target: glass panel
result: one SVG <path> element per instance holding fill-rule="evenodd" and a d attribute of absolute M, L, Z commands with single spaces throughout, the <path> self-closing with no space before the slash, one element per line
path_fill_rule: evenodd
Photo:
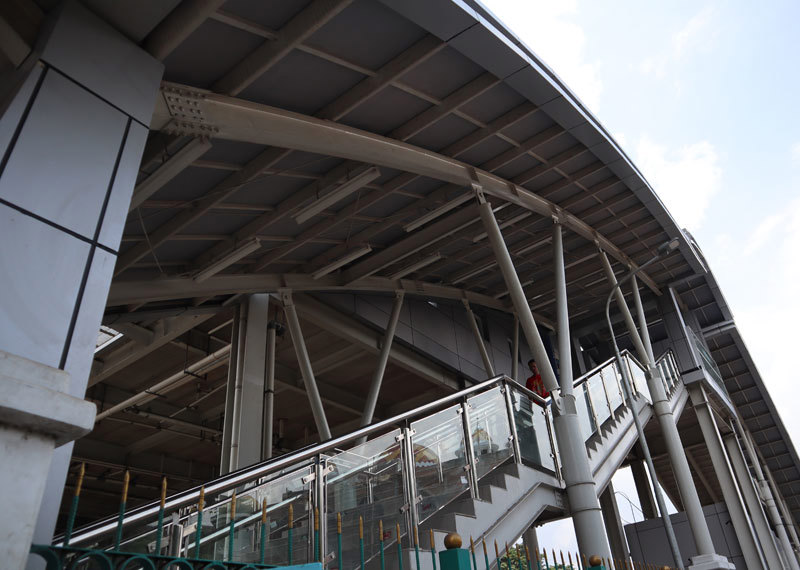
<path fill-rule="evenodd" d="M 606 391 L 610 401 L 610 406 L 613 411 L 616 411 L 618 407 L 622 405 L 623 400 L 617 378 L 616 362 L 606 367 L 602 370 L 603 381 L 605 385 Z"/>
<path fill-rule="evenodd" d="M 474 452 L 476 457 L 476 466 L 479 479 L 498 465 L 513 455 L 512 442 L 505 397 L 500 387 L 498 387 L 468 399 L 468 403 L 471 407 L 470 412 L 470 428 Z"/>
<path fill-rule="evenodd" d="M 337 542 L 337 512 L 342 516 L 342 561 L 335 559 L 328 564 L 328 568 L 352 570 L 360 564 L 358 533 L 359 517 L 362 517 L 364 526 L 365 562 L 379 555 L 378 528 L 379 521 L 383 521 L 385 537 L 389 533 L 394 538 L 396 524 L 405 525 L 401 509 L 406 502 L 402 467 L 401 444 L 396 440 L 401 430 L 396 430 L 330 458 L 327 464 L 333 468 L 326 478 L 328 529 L 328 551 L 335 551 Z M 396 550 L 388 548 L 387 555 Z"/>
<path fill-rule="evenodd" d="M 292 535 L 293 564 L 310 562 L 309 531 L 309 502 L 310 484 L 302 481 L 312 472 L 312 468 L 306 467 L 262 484 L 240 491 L 237 497 L 233 547 L 234 561 L 247 562 L 259 562 L 260 556 L 262 518 L 261 503 L 266 500 L 267 508 L 267 519 L 265 563 L 279 565 L 288 565 L 288 523 L 289 505 L 292 505 L 294 521 Z M 230 523 L 230 492 L 217 496 L 215 504 L 204 509 L 200 557 L 208 559 L 228 560 Z M 184 534 L 185 554 L 195 556 L 195 540 L 196 518 L 194 514 Z"/>
<path fill-rule="evenodd" d="M 539 456 L 541 459 L 540 466 L 551 471 L 555 471 L 554 454 L 558 452 L 552 448 L 548 430 L 549 417 L 545 414 L 545 409 L 538 405 L 534 405 L 532 417 L 533 425 L 533 435 L 538 447 Z"/>
<path fill-rule="evenodd" d="M 520 450 L 523 462 L 529 465 L 540 467 L 549 465 L 548 469 L 552 469 L 552 461 L 549 437 L 541 406 L 533 402 L 525 395 L 512 389 L 511 394 L 515 426 L 519 439 Z"/>
<path fill-rule="evenodd" d="M 589 408 L 588 396 L 586 390 L 586 384 L 584 383 L 575 389 L 575 397 L 577 412 L 584 440 L 589 438 L 594 431 L 594 423 L 590 407 Z"/>
<path fill-rule="evenodd" d="M 416 432 L 412 437 L 414 456 L 414 465 L 418 494 L 422 496 L 422 500 L 418 507 L 420 523 L 425 520 L 454 498 L 469 488 L 468 475 L 465 468 L 467 464 L 462 417 L 460 413 L 460 406 L 456 405 L 411 424 L 411 428 Z"/>
<path fill-rule="evenodd" d="M 587 386 L 598 424 L 602 425 L 610 416 L 606 395 L 601 376 L 599 372 L 588 379 Z"/>
<path fill-rule="evenodd" d="M 649 389 L 647 387 L 646 377 L 644 371 L 636 364 L 629 359 L 625 359 L 628 363 L 628 368 L 631 375 L 631 379 L 636 389 L 640 394 L 644 395 L 647 400 L 650 401 Z"/>

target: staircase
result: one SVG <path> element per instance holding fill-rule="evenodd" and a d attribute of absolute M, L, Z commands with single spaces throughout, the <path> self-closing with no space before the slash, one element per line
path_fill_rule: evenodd
<path fill-rule="evenodd" d="M 479 545 L 483 539 L 489 548 L 515 542 L 535 520 L 568 517 L 565 489 L 558 463 L 558 451 L 553 442 L 549 403 L 505 377 L 499 377 L 352 433 L 224 476 L 206 485 L 200 544 L 203 559 L 228 559 L 232 524 L 234 561 L 258 562 L 262 538 L 266 549 L 265 563 L 287 565 L 290 545 L 294 564 L 313 560 L 318 547 L 330 568 L 357 568 L 359 561 L 358 520 L 364 521 L 364 562 L 377 569 L 382 537 L 387 567 L 398 567 L 397 533 L 401 536 L 403 568 L 416 568 L 412 529 L 418 529 L 420 546 L 441 545 L 445 534 L 454 531 Z M 637 440 L 632 411 L 623 401 L 617 362 L 609 360 L 575 381 L 575 392 L 589 460 L 599 490 L 604 489 Z M 162 513 L 157 502 L 129 511 L 123 521 L 120 551 L 154 553 L 159 514 L 164 517 L 162 553 L 193 555 L 196 551 L 197 506 L 199 488 L 168 497 Z M 112 549 L 117 530 L 117 516 L 74 530 L 69 546 L 100 549 Z M 658 362 L 676 419 L 688 398 L 678 376 L 672 355 L 668 351 Z M 626 352 L 622 360 L 629 368 L 636 392 L 632 404 L 643 425 L 654 415 L 645 390 L 643 368 Z M 430 551 L 420 548 L 420 567 L 433 568 Z M 235 521 L 230 521 L 230 503 L 234 489 L 238 495 Z M 342 560 L 338 559 L 337 517 L 341 517 Z M 356 444 L 364 436 L 370 437 L 366 443 Z"/>

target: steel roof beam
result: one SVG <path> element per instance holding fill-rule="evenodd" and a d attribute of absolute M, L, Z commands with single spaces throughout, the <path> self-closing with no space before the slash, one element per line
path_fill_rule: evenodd
<path fill-rule="evenodd" d="M 217 92 L 236 95 L 245 89 L 298 45 L 322 27 L 350 4 L 352 0 L 315 0 L 291 19 L 279 32 L 276 40 L 267 40 L 236 65 L 213 85 L 212 89 Z"/>
<path fill-rule="evenodd" d="M 168 98 L 172 96 L 172 110 L 182 98 L 189 98 L 196 102 L 196 107 L 206 118 L 201 127 L 214 129 L 217 137 L 259 144 L 274 145 L 389 167 L 468 187 L 476 183 L 488 194 L 519 205 L 545 216 L 557 216 L 564 226 L 591 241 L 597 241 L 599 246 L 619 260 L 636 267 L 627 255 L 589 225 L 547 199 L 497 176 L 434 152 L 351 127 L 271 107 L 185 87 L 165 84 L 162 88 Z M 154 124 L 180 131 L 200 128 L 185 117 L 172 117 L 166 99 L 160 98 L 154 116 Z M 644 274 L 641 279 L 660 295 L 659 287 Z"/>
<path fill-rule="evenodd" d="M 224 4 L 225 0 L 183 0 L 152 30 L 142 43 L 142 47 L 157 59 L 163 60 L 187 38 L 211 15 Z"/>
<path fill-rule="evenodd" d="M 384 65 L 374 76 L 366 78 L 354 87 L 329 104 L 317 114 L 320 118 L 332 120 L 339 120 L 359 105 L 383 89 L 400 76 L 428 59 L 445 47 L 446 43 L 431 35 L 426 36 Z"/>

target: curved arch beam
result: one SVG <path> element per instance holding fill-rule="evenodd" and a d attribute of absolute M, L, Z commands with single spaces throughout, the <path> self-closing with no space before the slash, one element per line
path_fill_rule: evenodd
<path fill-rule="evenodd" d="M 114 306 L 198 297 L 206 297 L 219 295 L 276 292 L 286 288 L 295 291 L 333 291 L 390 292 L 402 291 L 409 295 L 419 295 L 441 299 L 466 300 L 474 304 L 506 312 L 513 312 L 511 305 L 492 297 L 454 287 L 438 285 L 420 281 L 402 279 L 396 280 L 380 277 L 368 277 L 346 284 L 337 276 L 331 275 L 317 279 L 305 274 L 240 274 L 236 275 L 217 275 L 199 283 L 188 277 L 134 281 L 113 281 L 109 294 L 107 305 Z M 538 314 L 533 314 L 538 322 L 551 328 L 555 327 L 552 321 Z"/>
<path fill-rule="evenodd" d="M 338 157 L 392 168 L 460 185 L 467 188 L 477 184 L 486 193 L 528 209 L 543 216 L 557 218 L 562 225 L 601 247 L 620 262 L 634 269 L 638 267 L 623 251 L 584 221 L 550 201 L 514 183 L 458 160 L 412 145 L 337 123 L 183 85 L 163 82 L 150 128 L 182 135 L 192 134 L 291 149 Z M 659 296 L 661 291 L 650 277 L 642 273 L 640 278 Z"/>

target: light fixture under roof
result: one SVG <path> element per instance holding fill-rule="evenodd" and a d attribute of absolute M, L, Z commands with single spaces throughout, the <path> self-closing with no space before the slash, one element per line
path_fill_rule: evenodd
<path fill-rule="evenodd" d="M 245 257 L 261 248 L 261 241 L 257 238 L 253 238 L 240 244 L 235 248 L 200 271 L 194 276 L 194 281 L 199 283 L 204 281 Z"/>
<path fill-rule="evenodd" d="M 427 213 L 413 221 L 403 226 L 403 228 L 406 232 L 410 232 L 418 228 L 439 217 L 465 203 L 474 197 L 471 193 L 466 193 L 458 197 Z"/>
<path fill-rule="evenodd" d="M 438 252 L 401 269 L 389 276 L 389 279 L 395 280 L 400 279 L 408 275 L 441 259 L 442 255 Z"/>
<path fill-rule="evenodd" d="M 314 272 L 312 274 L 312 279 L 318 279 L 363 256 L 372 251 L 371 245 L 366 245 L 351 251 Z"/>
<path fill-rule="evenodd" d="M 304 223 L 319 213 L 380 177 L 380 170 L 374 166 L 347 180 L 330 192 L 320 197 L 303 208 L 292 216 L 298 224 Z"/>

